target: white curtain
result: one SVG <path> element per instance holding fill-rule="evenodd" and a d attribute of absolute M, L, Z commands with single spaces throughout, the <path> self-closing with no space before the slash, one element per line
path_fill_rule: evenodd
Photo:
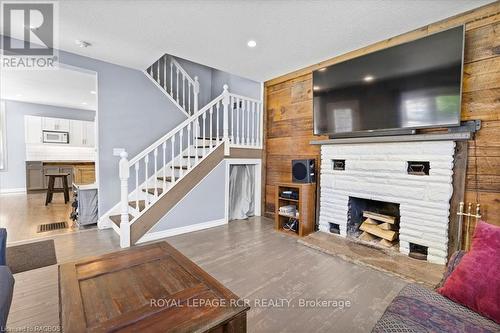
<path fill-rule="evenodd" d="M 244 219 L 254 215 L 254 211 L 255 171 L 253 165 L 230 165 L 229 196 L 229 220 Z"/>

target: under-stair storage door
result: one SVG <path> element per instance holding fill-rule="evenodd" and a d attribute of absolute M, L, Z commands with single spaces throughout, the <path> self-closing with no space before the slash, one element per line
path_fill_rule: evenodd
<path fill-rule="evenodd" d="M 245 219 L 251 216 L 254 216 L 255 208 L 255 165 L 230 165 L 229 182 L 229 220 L 241 219 Z"/>

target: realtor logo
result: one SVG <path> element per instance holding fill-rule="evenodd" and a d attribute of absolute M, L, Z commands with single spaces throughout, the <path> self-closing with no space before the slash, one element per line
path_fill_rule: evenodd
<path fill-rule="evenodd" d="M 2 59 L 1 63 L 3 69 L 41 69 L 54 68 L 57 60 L 56 35 L 57 31 L 56 26 L 57 2 L 1 2 L 2 14 L 2 26 L 4 35 L 2 38 Z"/>

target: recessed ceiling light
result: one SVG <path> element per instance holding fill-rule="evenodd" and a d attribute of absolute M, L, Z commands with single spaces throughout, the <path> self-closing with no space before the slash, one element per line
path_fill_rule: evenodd
<path fill-rule="evenodd" d="M 257 47 L 256 46 L 257 44 L 255 40 L 250 40 L 247 42 L 247 46 L 251 48 Z"/>
<path fill-rule="evenodd" d="M 75 40 L 75 43 L 81 48 L 85 48 L 91 46 L 92 44 L 86 41 L 80 40 Z"/>
<path fill-rule="evenodd" d="M 324 67 L 318 70 L 318 71 L 322 72 L 328 70 L 326 69 L 328 68 Z"/>
<path fill-rule="evenodd" d="M 19 93 L 15 95 L 17 96 L 15 97 L 22 97 L 23 95 Z"/>
<path fill-rule="evenodd" d="M 94 95 L 96 94 L 96 91 L 92 90 L 89 92 Z"/>
<path fill-rule="evenodd" d="M 313 86 L 313 90 L 316 91 L 320 90 L 320 87 L 318 86 Z"/>
<path fill-rule="evenodd" d="M 363 79 L 365 82 L 370 82 L 374 80 L 374 77 L 370 75 L 365 76 Z"/>
<path fill-rule="evenodd" d="M 83 105 L 87 105 L 89 103 L 85 102 L 80 103 Z"/>

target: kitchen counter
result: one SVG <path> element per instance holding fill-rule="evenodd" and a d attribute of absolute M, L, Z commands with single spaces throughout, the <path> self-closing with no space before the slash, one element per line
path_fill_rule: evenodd
<path fill-rule="evenodd" d="M 44 165 L 79 165 L 83 164 L 86 165 L 91 164 L 95 164 L 95 161 L 84 161 L 66 160 L 67 161 L 61 160 L 45 160 L 43 161 L 28 161 L 33 163 L 40 162 Z"/>
<path fill-rule="evenodd" d="M 78 161 L 73 160 L 69 161 L 57 160 L 47 160 L 43 161 L 26 161 L 26 182 L 28 191 L 45 190 L 49 184 L 46 175 L 48 173 L 69 173 L 68 183 L 83 184 L 91 184 L 95 182 L 95 162 L 82 160 Z M 62 184 L 56 183 L 56 188 L 62 186 Z"/>

